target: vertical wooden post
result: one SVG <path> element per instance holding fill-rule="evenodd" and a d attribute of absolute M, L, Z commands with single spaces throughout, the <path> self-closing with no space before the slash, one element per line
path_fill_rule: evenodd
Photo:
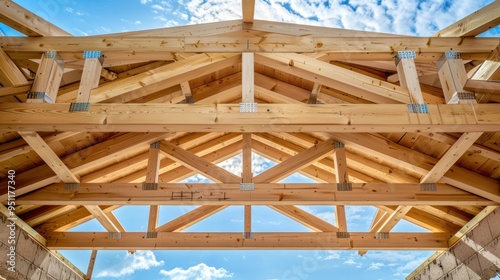
<path fill-rule="evenodd" d="M 349 183 L 348 176 L 348 172 L 346 159 L 346 155 L 343 143 L 335 142 L 335 151 L 333 155 L 334 159 L 334 163 L 336 172 L 336 179 L 338 184 L 343 183 Z M 339 232 L 348 232 L 345 210 L 345 206 L 341 205 L 337 205 L 335 213 L 336 215 L 337 227 L 339 228 Z"/>
<path fill-rule="evenodd" d="M 438 70 L 438 74 L 444 94 L 445 99 L 447 104 L 476 104 L 475 93 L 463 90 L 468 78 L 460 53 L 450 51 L 442 55 L 437 64 Z"/>
<path fill-rule="evenodd" d="M 100 51 L 85 51 L 84 54 L 85 61 L 81 80 L 76 101 L 76 103 L 88 103 L 90 99 L 91 94 L 91 90 L 98 87 L 101 74 L 102 70 L 103 61 L 104 57 L 102 56 Z"/>
<path fill-rule="evenodd" d="M 244 133 L 243 136 L 242 162 L 242 183 L 252 183 L 253 174 L 252 171 L 251 145 L 252 147 L 251 140 L 251 133 Z M 245 237 L 248 238 L 252 230 L 251 227 L 251 205 L 244 205 L 244 229 Z"/>
<path fill-rule="evenodd" d="M 242 103 L 254 103 L 254 53 L 244 52 L 242 55 Z"/>
<path fill-rule="evenodd" d="M 157 142 L 150 145 L 148 162 L 146 178 L 145 185 L 146 186 L 142 188 L 146 191 L 155 191 L 157 188 L 160 164 L 160 144 L 161 143 Z M 150 211 L 148 221 L 148 227 L 147 231 L 148 237 L 153 237 L 153 233 L 156 232 L 156 228 L 158 223 L 159 209 L 159 205 L 150 205 Z"/>
<path fill-rule="evenodd" d="M 414 59 L 416 55 L 414 51 L 399 51 L 396 59 L 396 63 L 398 75 L 400 82 L 402 87 L 408 89 L 410 96 L 411 103 L 416 104 L 423 104 L 424 101 L 419 82 L 415 64 Z"/>
<path fill-rule="evenodd" d="M 55 103 L 64 70 L 64 61 L 59 57 L 55 51 L 48 51 L 43 54 L 31 89 L 28 95 L 27 103 Z"/>

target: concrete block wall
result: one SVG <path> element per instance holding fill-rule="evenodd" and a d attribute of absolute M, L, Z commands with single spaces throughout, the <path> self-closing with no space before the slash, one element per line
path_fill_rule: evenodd
<path fill-rule="evenodd" d="M 500 208 L 497 208 L 480 222 L 474 229 L 467 234 L 449 250 L 445 252 L 429 264 L 412 279 L 417 280 L 435 280 L 439 279 L 448 280 L 482 280 L 491 279 L 500 273 Z"/>
<path fill-rule="evenodd" d="M 7 226 L 8 222 L 6 217 L 0 213 L 1 222 L 0 225 L 0 279 L 4 278 L 10 280 L 23 280 L 27 279 L 32 280 L 82 280 L 84 279 L 53 255 L 45 248 L 32 239 L 27 233 L 17 227 L 15 236 L 16 240 L 15 247 L 16 247 L 15 272 L 9 271 L 8 256 L 10 244 L 8 244 L 8 238 L 10 231 Z"/>

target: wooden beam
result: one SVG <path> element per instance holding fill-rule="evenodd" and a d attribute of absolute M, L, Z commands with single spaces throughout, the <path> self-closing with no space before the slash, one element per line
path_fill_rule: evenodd
<path fill-rule="evenodd" d="M 229 206 L 223 205 L 203 205 L 174 219 L 156 228 L 155 232 L 180 232 L 189 227 L 195 224 L 228 207 Z"/>
<path fill-rule="evenodd" d="M 112 205 L 183 205 L 187 203 L 194 205 L 291 205 L 295 204 L 310 205 L 420 205 L 496 205 L 496 203 L 445 184 L 437 184 L 437 191 L 428 191 L 422 190 L 419 184 L 352 183 L 352 191 L 337 191 L 337 183 L 312 184 L 292 183 L 294 184 L 255 183 L 255 190 L 251 192 L 241 192 L 239 182 L 230 184 L 194 184 L 158 183 L 158 191 L 152 192 L 143 191 L 140 183 L 82 183 L 78 191 L 64 191 L 65 184 L 54 184 L 16 198 L 16 204 L 21 205 L 83 205 L 87 204 Z"/>
<path fill-rule="evenodd" d="M 97 250 L 92 250 L 92 252 L 90 258 L 88 267 L 85 279 L 89 280 L 93 278 L 92 277 L 95 261 L 97 256 Z"/>
<path fill-rule="evenodd" d="M 147 170 L 145 183 L 156 184 L 158 183 L 160 164 L 160 141 L 155 143 L 151 144 L 149 150 L 149 154 L 147 166 Z M 149 214 L 148 223 L 148 227 L 147 232 L 155 232 L 157 226 L 159 215 L 159 205 L 151 205 Z M 155 192 L 154 190 L 151 191 Z"/>
<path fill-rule="evenodd" d="M 19 133 L 23 138 L 32 148 L 46 163 L 57 175 L 63 182 L 68 183 L 78 183 L 79 179 L 71 171 L 54 152 L 43 139 L 39 136 L 37 132 L 27 131 L 19 131 Z"/>
<path fill-rule="evenodd" d="M 71 36 L 70 34 L 33 13 L 27 10 L 26 9 L 10 0 L 2 2 L 0 12 L 0 21 L 9 26 L 28 36 Z M 53 9 L 49 4 L 50 8 L 47 9 Z"/>
<path fill-rule="evenodd" d="M 448 150 L 426 175 L 421 179 L 421 183 L 435 183 L 439 181 L 448 171 L 462 156 L 479 138 L 483 133 L 481 132 L 470 132 L 468 133 L 464 133 Z"/>
<path fill-rule="evenodd" d="M 27 84 L 23 84 L 10 86 L 5 86 L 0 88 L 0 97 L 12 96 L 14 95 L 27 94 L 28 92 L 31 88 L 32 83 L 28 82 Z M 0 65 L 0 75 L 3 75 L 2 68 Z M 0 77 L 0 83 L 4 84 L 1 79 Z M 5 83 L 8 84 L 10 83 Z"/>
<path fill-rule="evenodd" d="M 191 89 L 190 85 L 188 81 L 187 81 L 180 83 L 181 90 L 185 98 L 185 103 L 188 104 L 194 103 L 194 99 L 193 98 Z"/>
<path fill-rule="evenodd" d="M 28 83 L 26 78 L 21 71 L 8 55 L 7 55 L 3 49 L 0 49 L 0 83 L 5 87 L 24 85 Z"/>
<path fill-rule="evenodd" d="M 415 104 L 425 104 L 424 100 L 420 86 L 416 66 L 413 58 L 396 58 L 397 72 L 401 86 L 408 90 L 410 98 L 410 103 Z"/>
<path fill-rule="evenodd" d="M 311 91 L 310 96 L 307 103 L 310 104 L 316 104 L 318 100 L 318 96 L 321 90 L 322 85 L 319 83 L 315 82 Z"/>
<path fill-rule="evenodd" d="M 52 250 L 89 249 L 95 250 L 112 249 L 130 249 L 139 250 L 152 249 L 159 250 L 182 249 L 299 249 L 345 250 L 356 249 L 376 249 L 380 250 L 395 249 L 438 250 L 446 249 L 448 234 L 438 233 L 392 233 L 388 239 L 375 239 L 374 233 L 350 233 L 350 238 L 337 238 L 335 234 L 329 233 L 272 233 L 264 232 L 254 233 L 254 239 L 241 239 L 241 233 L 179 233 L 159 232 L 156 239 L 145 239 L 143 232 L 134 232 L 122 233 L 121 239 L 108 239 L 108 234 L 99 232 L 90 233 L 78 232 L 54 232 L 46 235 L 48 248 Z"/>
<path fill-rule="evenodd" d="M 245 183 L 251 183 L 253 179 L 252 166 L 252 138 L 251 134 L 247 133 L 243 133 L 243 137 L 242 158 L 242 182 Z"/>
<path fill-rule="evenodd" d="M 44 95 L 44 96 L 36 98 L 31 98 L 27 100 L 27 102 L 38 103 L 55 103 L 56 101 L 64 70 L 64 61 L 59 57 L 55 51 L 48 51 L 42 55 L 41 61 L 38 68 L 30 93 L 40 93 Z"/>
<path fill-rule="evenodd" d="M 139 133 L 123 134 L 116 137 L 89 147 L 67 156 L 61 159 L 64 164 L 70 169 L 73 174 L 77 174 L 89 170 L 97 165 L 114 159 L 120 154 L 132 153 L 152 143 L 173 136 L 169 133 Z M 59 181 L 59 178 L 48 165 L 42 165 L 18 174 L 16 174 L 16 195 L 21 195 L 55 182 Z M 0 200 L 7 200 L 7 184 L 3 179 L 0 188 Z M 42 104 L 30 104 L 39 106 Z M 47 104 L 49 105 L 56 106 L 56 104 Z"/>
<path fill-rule="evenodd" d="M 312 81 L 317 82 L 330 87 L 335 88 L 364 99 L 379 103 L 409 103 L 409 95 L 407 90 L 399 86 L 346 69 L 345 68 L 311 58 L 301 54 L 266 54 L 262 53 L 255 56 L 256 62 Z"/>
<path fill-rule="evenodd" d="M 237 54 L 198 54 L 191 57 L 172 63 L 165 65 L 125 78 L 106 83 L 92 90 L 91 103 L 95 103 L 118 97 L 130 92 L 139 91 L 140 95 L 144 95 L 174 86 L 179 85 L 179 81 L 185 81 L 214 72 L 214 71 L 237 64 L 241 60 L 241 56 Z M 58 97 L 58 102 L 72 102 L 77 95 L 77 91 L 71 91 Z"/>
<path fill-rule="evenodd" d="M 103 67 L 102 68 L 104 57 L 100 57 L 98 58 L 86 58 L 85 61 L 82 76 L 80 82 L 76 99 L 76 103 L 87 103 L 90 101 L 92 89 L 97 88 L 99 85 L 100 78 Z"/>
<path fill-rule="evenodd" d="M 40 232 L 42 234 L 53 231 L 60 232 L 66 231 L 76 226 L 94 219 L 94 216 L 84 207 L 80 207 L 70 213 L 53 218 L 49 221 L 35 227 L 36 231 Z M 108 213 L 120 207 L 121 206 L 105 206 L 105 205 L 100 208 L 106 213 Z"/>
<path fill-rule="evenodd" d="M 460 97 L 460 94 L 465 92 L 464 87 L 466 83 L 468 78 L 465 69 L 463 61 L 459 56 L 457 52 L 458 57 L 450 58 L 443 54 L 438 62 L 438 74 L 444 94 L 445 100 L 447 104 L 471 104 L 469 103 L 475 104 L 476 102 L 475 98 L 471 100 L 472 99 L 465 99 Z"/>
<path fill-rule="evenodd" d="M 242 103 L 254 103 L 254 84 L 255 86 L 254 77 L 254 53 L 243 52 L 242 55 Z"/>
<path fill-rule="evenodd" d="M 242 11 L 243 23 L 253 23 L 254 19 L 255 1 L 256 0 L 242 0 Z"/>
<path fill-rule="evenodd" d="M 439 37 L 469 37 L 478 35 L 490 29 L 495 27 L 500 24 L 500 3 L 497 1 L 493 1 L 492 3 L 469 15 L 445 28 L 439 31 L 432 36 Z"/>
<path fill-rule="evenodd" d="M 377 226 L 373 228 L 374 233 L 375 232 L 387 232 L 391 231 L 396 224 L 403 218 L 405 217 L 408 212 L 412 209 L 412 206 L 398 206 L 393 212 L 388 215 L 386 219 L 384 219 L 383 223 L 378 224 Z"/>
<path fill-rule="evenodd" d="M 379 53 L 394 56 L 394 52 L 403 51 L 407 48 L 417 50 L 422 53 L 432 53 L 449 51 L 450 48 L 461 53 L 481 53 L 490 52 L 498 46 L 497 38 L 468 38 L 452 37 L 448 38 L 428 37 L 412 37 L 408 36 L 400 37 L 389 36 L 364 38 L 356 36 L 346 37 L 332 35 L 314 36 L 292 36 L 265 32 L 258 34 L 242 31 L 235 34 L 220 34 L 208 36 L 179 36 L 157 37 L 130 37 L 96 36 L 72 37 L 0 37 L 0 44 L 6 52 L 41 52 L 53 50 L 60 52 L 81 52 L 91 49 L 97 49 L 106 52 L 128 52 L 137 53 L 152 52 L 164 55 L 171 52 L 184 53 L 232 53 L 252 52 L 285 53 L 332 52 L 336 54 L 371 53 L 371 55 Z"/>
<path fill-rule="evenodd" d="M 49 131 L 87 131 L 110 132 L 130 132 L 135 131 L 164 132 L 168 131 L 183 132 L 269 132 L 376 132 L 458 132 L 497 131 L 500 124 L 500 115 L 497 104 L 464 104 L 460 105 L 428 104 L 429 114 L 410 113 L 407 106 L 403 104 L 324 104 L 320 106 L 312 106 L 296 104 L 260 104 L 257 113 L 239 113 L 239 105 L 231 104 L 203 105 L 195 106 L 183 104 L 93 104 L 87 112 L 80 113 L 68 112 L 69 104 L 22 104 L 2 103 L 0 107 L 0 131 L 26 130 Z"/>
<path fill-rule="evenodd" d="M 250 205 L 244 205 L 244 229 L 245 237 L 251 237 L 246 235 L 246 234 L 250 234 L 252 231 L 252 206 Z"/>
<path fill-rule="evenodd" d="M 269 207 L 274 210 L 300 223 L 310 229 L 317 232 L 338 232 L 339 230 L 337 227 L 309 213 L 295 206 L 291 205 L 270 205 Z"/>
<path fill-rule="evenodd" d="M 177 146 L 171 143 L 166 141 L 162 141 L 160 146 L 160 150 L 168 157 L 180 163 L 193 170 L 198 172 L 203 175 L 217 182 L 223 182 L 232 183 L 241 182 L 241 178 L 222 168 L 197 156 L 196 155 Z"/>
<path fill-rule="evenodd" d="M 386 160 L 398 166 L 403 170 L 407 169 L 425 176 L 438 160 L 430 156 L 425 155 L 384 139 L 370 135 L 354 133 L 356 134 L 337 134 L 333 135 L 327 134 L 323 136 L 328 137 L 332 137 L 344 143 L 349 147 L 360 151 L 367 152 L 377 157 L 382 160 Z M 453 166 L 444 176 L 441 181 L 466 191 L 487 198 L 500 204 L 500 184 L 495 180 L 457 166 Z M 453 106 L 462 106 L 460 105 L 450 105 Z"/>
<path fill-rule="evenodd" d="M 99 221 L 99 223 L 109 232 L 120 232 L 117 226 L 115 225 L 98 205 L 87 205 L 87 204 L 83 206 Z"/>
<path fill-rule="evenodd" d="M 468 79 L 464 87 L 464 89 L 477 93 L 484 93 L 496 95 L 500 95 L 500 82 L 496 81 L 490 81 L 476 80 Z"/>
<path fill-rule="evenodd" d="M 314 162 L 323 158 L 331 154 L 334 150 L 334 141 L 326 140 L 286 160 L 254 177 L 253 181 L 256 183 L 275 182 L 285 178 L 303 168 Z"/>
<path fill-rule="evenodd" d="M 348 170 L 345 150 L 343 143 L 335 142 L 335 150 L 333 155 L 336 180 L 337 184 L 344 183 L 349 183 Z M 345 210 L 345 205 L 335 205 L 335 214 L 337 226 L 341 232 L 346 232 L 348 231 L 346 215 Z"/>

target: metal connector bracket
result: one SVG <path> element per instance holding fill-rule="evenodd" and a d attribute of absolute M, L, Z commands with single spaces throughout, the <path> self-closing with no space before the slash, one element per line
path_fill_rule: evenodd
<path fill-rule="evenodd" d="M 408 104 L 408 109 L 410 113 L 414 113 L 427 114 L 429 113 L 428 106 L 427 104 Z"/>
<path fill-rule="evenodd" d="M 148 183 L 144 182 L 142 185 L 142 190 L 157 190 L 158 188 L 158 183 Z"/>
<path fill-rule="evenodd" d="M 108 235 L 108 239 L 121 239 L 122 237 L 122 236 L 121 232 L 109 232 Z"/>
<path fill-rule="evenodd" d="M 240 183 L 240 191 L 254 191 L 254 183 Z"/>
<path fill-rule="evenodd" d="M 248 113 L 252 113 L 257 112 L 258 106 L 258 104 L 256 103 L 240 103 L 240 112 Z"/>
<path fill-rule="evenodd" d="M 378 232 L 375 234 L 375 238 L 378 239 L 389 239 L 389 232 Z"/>
<path fill-rule="evenodd" d="M 253 239 L 254 237 L 254 233 L 250 232 L 243 232 L 243 239 Z"/>
<path fill-rule="evenodd" d="M 80 184 L 78 183 L 65 183 L 64 189 L 67 191 L 75 191 L 79 190 Z"/>
<path fill-rule="evenodd" d="M 157 238 L 158 232 L 146 232 L 145 238 Z"/>
<path fill-rule="evenodd" d="M 337 190 L 340 191 L 352 191 L 352 183 L 344 182 L 340 183 L 337 183 Z"/>
<path fill-rule="evenodd" d="M 336 232 L 336 234 L 337 238 L 342 239 L 350 238 L 350 233 L 348 232 Z"/>
<path fill-rule="evenodd" d="M 415 51 L 410 51 L 406 50 L 408 51 L 398 51 L 398 53 L 397 58 L 402 59 L 412 59 L 416 58 L 416 54 Z"/>
<path fill-rule="evenodd" d="M 437 191 L 437 184 L 433 183 L 423 183 L 421 184 L 420 185 L 420 190 L 423 191 Z"/>
<path fill-rule="evenodd" d="M 72 112 L 86 112 L 90 109 L 89 108 L 90 103 L 88 102 L 79 102 L 75 103 L 70 103 L 70 106 L 69 111 Z"/>
<path fill-rule="evenodd" d="M 102 56 L 101 51 L 94 50 L 90 50 L 88 51 L 84 51 L 83 58 L 87 59 L 88 58 L 99 58 L 103 57 L 103 54 Z"/>

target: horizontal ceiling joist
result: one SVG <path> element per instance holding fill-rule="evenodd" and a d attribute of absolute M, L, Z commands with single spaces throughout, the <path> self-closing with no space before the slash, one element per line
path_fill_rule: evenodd
<path fill-rule="evenodd" d="M 140 183 L 84 183 L 79 185 L 78 190 L 65 190 L 65 184 L 54 184 L 43 188 L 37 191 L 16 198 L 17 205 L 79 205 L 86 204 L 109 205 L 291 205 L 295 204 L 308 205 L 431 205 L 498 205 L 496 203 L 445 184 L 438 184 L 431 188 L 417 184 L 352 183 L 352 191 L 339 190 L 336 183 L 312 184 L 306 184 L 254 183 L 254 191 L 240 191 L 240 184 L 197 184 L 175 183 L 158 183 L 156 190 L 143 190 Z"/>
<path fill-rule="evenodd" d="M 444 233 L 388 233 L 388 238 L 378 239 L 375 233 L 361 233 L 355 232 L 349 233 L 349 238 L 338 238 L 336 233 L 324 232 L 320 233 L 312 232 L 277 233 L 267 232 L 255 232 L 252 239 L 244 239 L 242 233 L 210 233 L 158 232 L 156 238 L 145 238 L 146 233 L 138 232 L 129 232 L 123 233 L 117 238 L 110 238 L 110 234 L 103 232 L 55 232 L 46 234 L 47 248 L 54 250 L 79 250 L 83 249 L 90 250 L 114 250 L 118 249 L 133 250 L 147 250 L 192 249 L 251 249 L 274 250 L 278 249 L 339 250 L 392 250 L 396 249 L 429 250 L 443 250 L 448 248 L 447 241 L 451 235 Z"/>
<path fill-rule="evenodd" d="M 88 50 L 112 51 L 157 52 L 211 52 L 215 53 L 236 52 L 321 52 L 348 53 L 393 53 L 398 51 L 413 50 L 420 53 L 433 52 L 447 52 L 451 47 L 454 51 L 467 53 L 474 52 L 486 52 L 494 50 L 498 45 L 498 38 L 422 37 L 411 37 L 403 36 L 395 38 L 394 36 L 380 37 L 350 37 L 321 35 L 323 36 L 297 36 L 269 33 L 240 32 L 233 34 L 219 34 L 210 36 L 148 37 L 115 37 L 111 36 L 85 37 L 0 37 L 0 45 L 6 52 L 13 51 L 25 52 L 64 51 L 82 52 Z"/>
<path fill-rule="evenodd" d="M 88 112 L 69 112 L 70 104 L 23 104 L 5 103 L 0 105 L 0 131 L 81 131 L 104 132 L 272 132 L 435 132 L 488 132 L 498 131 L 500 124 L 500 112 L 497 104 L 428 104 L 428 113 L 411 113 L 406 104 L 326 104 L 318 105 L 296 104 L 259 104 L 256 113 L 241 113 L 238 104 L 91 104 Z"/>

